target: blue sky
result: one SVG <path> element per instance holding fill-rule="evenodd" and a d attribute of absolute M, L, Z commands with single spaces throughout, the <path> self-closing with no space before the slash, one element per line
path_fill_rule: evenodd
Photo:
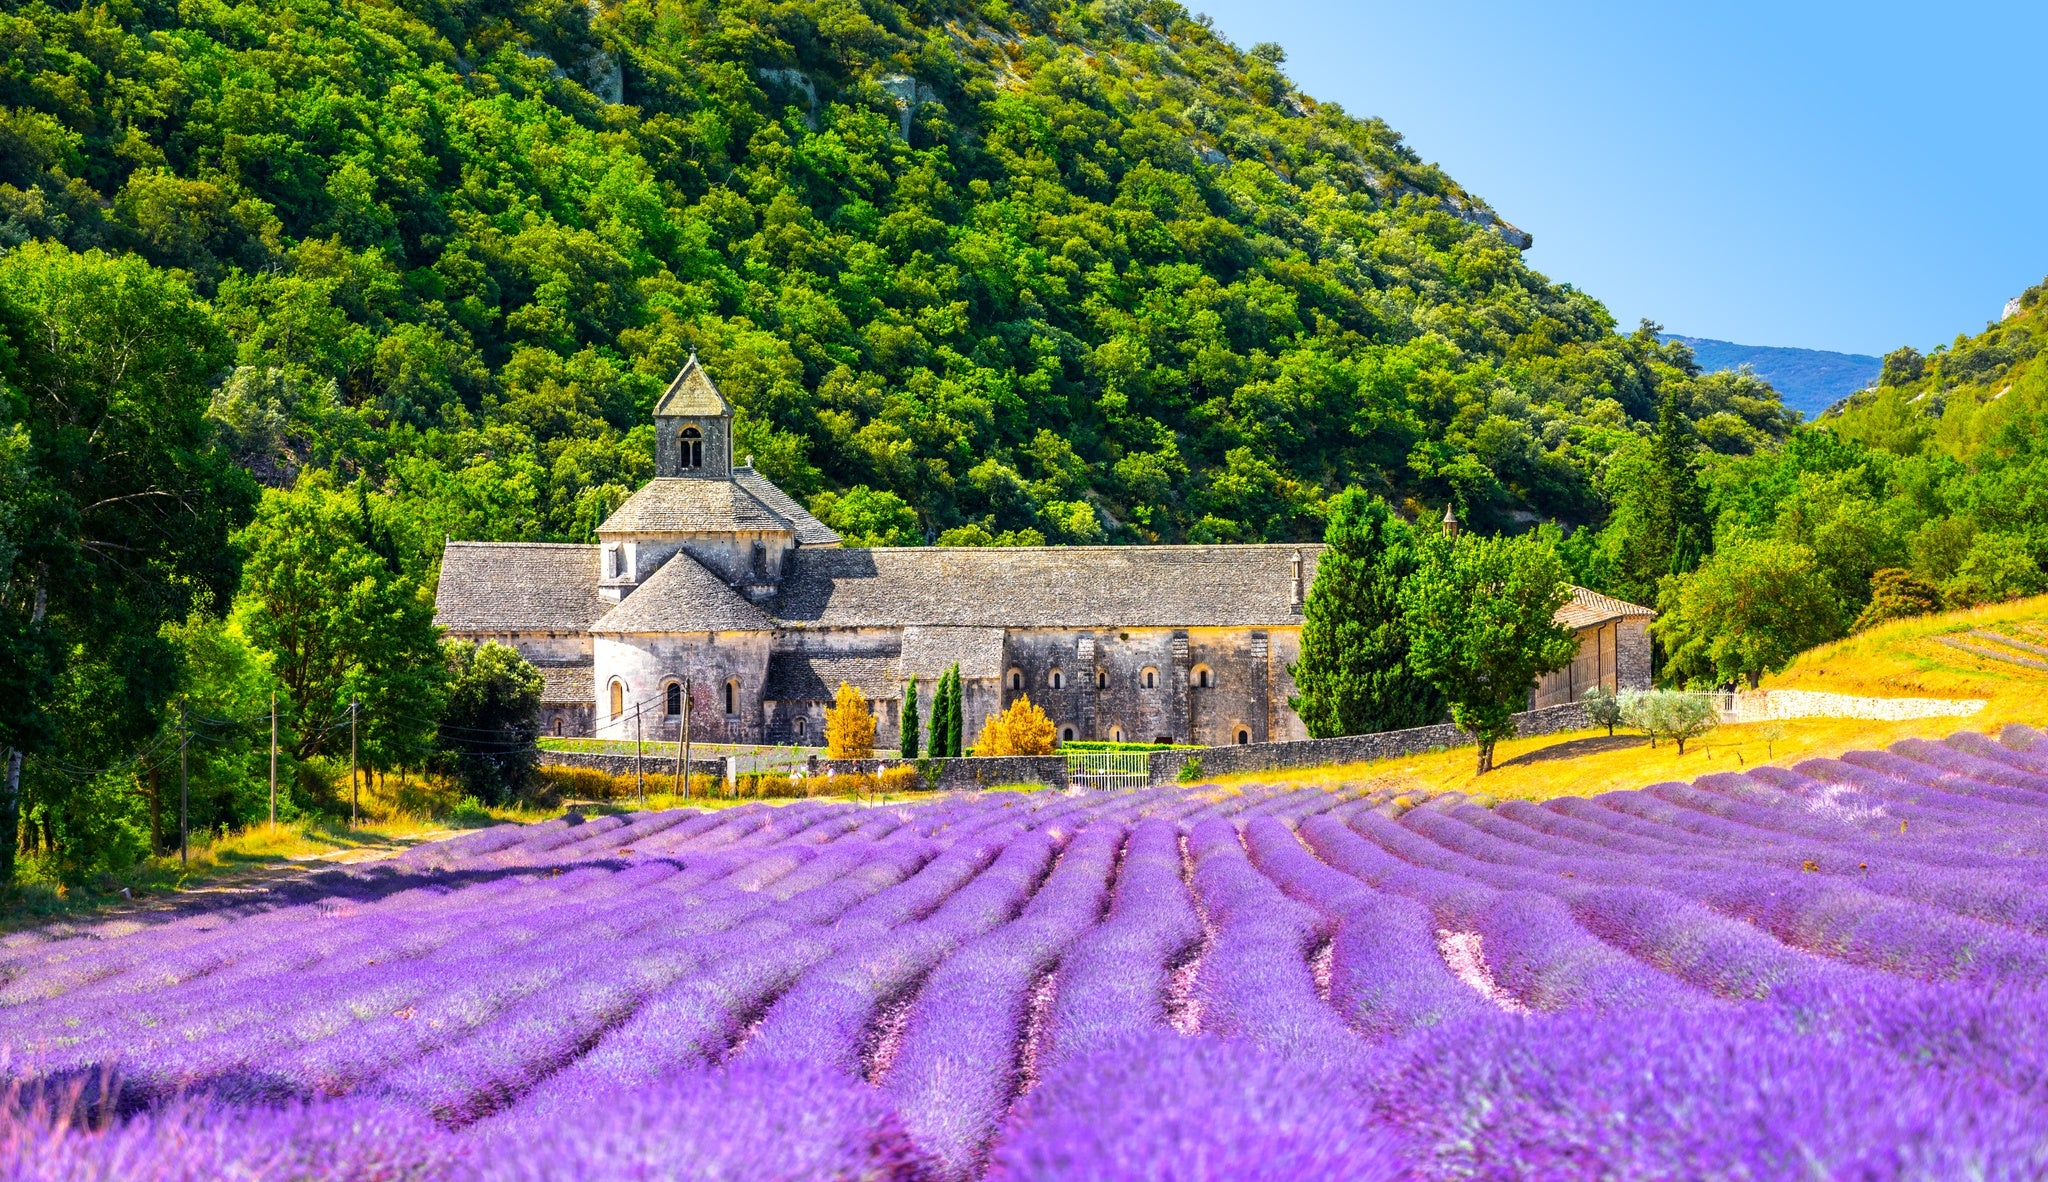
<path fill-rule="evenodd" d="M 1418 151 L 1535 237 L 1532 265 L 1603 300 L 1625 328 L 1648 316 L 1673 332 L 1749 343 L 1879 353 L 1905 343 L 1925 349 L 1995 320 L 2005 300 L 2048 275 L 2048 123 L 2041 114 L 2048 6 L 2015 4 L 1609 3 L 1514 5 L 1485 0 L 1342 3 L 1331 0 L 1184 0 L 1241 46 L 1276 40 L 1288 51 L 1287 71 L 1308 94 L 1388 121 Z"/>

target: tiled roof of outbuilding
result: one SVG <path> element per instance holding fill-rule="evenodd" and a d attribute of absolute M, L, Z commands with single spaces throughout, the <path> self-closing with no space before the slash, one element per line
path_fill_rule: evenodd
<path fill-rule="evenodd" d="M 842 682 L 851 684 L 871 700 L 894 700 L 901 697 L 897 660 L 884 655 L 827 656 L 793 652 L 774 652 L 770 656 L 762 697 L 768 701 L 833 701 Z"/>
<path fill-rule="evenodd" d="M 1559 609 L 1554 618 L 1559 624 L 1575 629 L 1590 627 L 1617 619 L 1634 617 L 1653 618 L 1658 614 L 1652 609 L 1581 587 L 1571 586 L 1572 599 Z"/>
<path fill-rule="evenodd" d="M 783 583 L 769 610 L 784 623 L 813 626 L 1154 627 L 1294 626 L 1302 622 L 1299 608 L 1291 602 L 1292 554 L 1304 555 L 1303 580 L 1312 580 L 1319 545 L 1282 545 L 1006 547 L 925 547 L 857 549 L 799 549 L 785 560 Z"/>
<path fill-rule="evenodd" d="M 600 535 L 620 533 L 705 533 L 747 531 L 788 531 L 793 528 L 746 489 L 731 480 L 684 477 L 656 477 L 636 492 L 598 527 Z"/>
<path fill-rule="evenodd" d="M 611 607 L 598 595 L 599 547 L 588 545 L 450 542 L 444 549 L 436 602 L 436 622 L 454 632 L 584 631 Z"/>
<path fill-rule="evenodd" d="M 589 627 L 593 633 L 659 633 L 763 631 L 773 628 L 771 621 L 757 608 L 685 552 L 678 552 L 619 604 Z"/>
<path fill-rule="evenodd" d="M 828 546 L 840 544 L 841 537 L 797 503 L 772 482 L 749 465 L 742 465 L 734 470 L 733 479 L 771 511 L 787 522 L 795 531 L 799 543 L 808 546 Z"/>

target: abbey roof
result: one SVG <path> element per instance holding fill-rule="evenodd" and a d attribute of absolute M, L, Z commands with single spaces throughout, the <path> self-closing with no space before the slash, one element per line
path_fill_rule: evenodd
<path fill-rule="evenodd" d="M 600 536 L 663 533 L 790 532 L 805 546 L 837 545 L 839 536 L 751 468 L 741 467 L 728 480 L 696 477 L 656 477 L 632 495 L 597 528 Z"/>
<path fill-rule="evenodd" d="M 653 413 L 657 417 L 708 417 L 731 416 L 732 410 L 693 353 L 656 403 Z"/>
<path fill-rule="evenodd" d="M 686 553 L 678 552 L 622 601 L 589 627 L 594 634 L 647 634 L 752 631 L 772 630 L 774 624 L 756 607 Z"/>
<path fill-rule="evenodd" d="M 612 606 L 598 594 L 600 552 L 596 546 L 562 544 L 449 542 L 444 550 L 437 593 L 436 618 L 441 625 L 457 632 L 583 632 Z"/>

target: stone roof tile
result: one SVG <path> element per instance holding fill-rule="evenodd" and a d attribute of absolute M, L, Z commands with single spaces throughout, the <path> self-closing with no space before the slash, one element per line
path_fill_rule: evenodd
<path fill-rule="evenodd" d="M 1578 586 L 1571 586 L 1572 599 L 1559 609 L 1554 618 L 1559 623 L 1569 628 L 1576 629 L 1591 627 L 1618 619 L 1635 617 L 1654 618 L 1657 614 L 1654 610 Z"/>
<path fill-rule="evenodd" d="M 544 705 L 593 705 L 595 700 L 593 665 L 588 661 L 568 664 L 541 664 L 537 666 L 544 679 L 541 701 Z"/>
<path fill-rule="evenodd" d="M 935 684 L 939 676 L 955 663 L 959 664 L 963 679 L 1000 679 L 1004 670 L 1005 629 L 998 627 L 956 627 L 911 625 L 902 630 L 900 669 L 905 678 L 914 673 L 928 684 Z"/>
<path fill-rule="evenodd" d="M 1216 545 L 1212 546 L 930 547 L 855 549 L 799 549 L 785 560 L 783 583 L 769 610 L 787 625 L 835 627 L 934 625 L 981 627 L 1287 627 L 1301 624 L 1300 607 L 1292 602 L 1292 555 L 1303 555 L 1303 580 L 1312 580 L 1318 545 Z"/>
<path fill-rule="evenodd" d="M 685 552 L 678 552 L 620 603 L 590 627 L 592 633 L 627 634 L 750 631 L 767 631 L 774 625 L 760 610 Z"/>
<path fill-rule="evenodd" d="M 792 531 L 792 527 L 745 488 L 731 480 L 688 477 L 657 477 L 636 492 L 598 527 L 599 535 L 642 533 L 710 533 L 744 531 Z"/>
<path fill-rule="evenodd" d="M 436 623 L 454 632 L 584 631 L 612 606 L 597 594 L 600 548 L 590 545 L 449 542 L 444 550 L 436 600 Z"/>
<path fill-rule="evenodd" d="M 732 410 L 693 352 L 656 404 L 653 413 L 657 417 L 700 417 L 731 416 Z"/>
<path fill-rule="evenodd" d="M 900 699 L 901 693 L 898 660 L 883 654 L 828 656 L 794 652 L 775 652 L 770 655 L 763 696 L 766 701 L 834 701 L 841 682 L 853 685 L 871 701 Z"/>
<path fill-rule="evenodd" d="M 794 529 L 799 544 L 810 546 L 831 546 L 841 543 L 841 536 L 806 510 L 771 481 L 747 464 L 734 470 L 733 480 Z"/>

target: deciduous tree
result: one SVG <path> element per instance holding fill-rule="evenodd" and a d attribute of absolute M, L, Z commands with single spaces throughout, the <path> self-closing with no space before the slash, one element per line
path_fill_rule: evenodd
<path fill-rule="evenodd" d="M 1694 573 L 1667 578 L 1657 600 L 1661 617 L 1649 627 L 1669 655 L 1663 675 L 1670 683 L 1703 687 L 1741 680 L 1754 687 L 1763 675 L 1781 667 L 1799 652 L 1842 635 L 1842 603 L 1807 547 L 1771 540 L 1736 539 L 1728 543 Z"/>
<path fill-rule="evenodd" d="M 873 756 L 876 723 L 865 696 L 848 682 L 842 682 L 837 691 L 834 705 L 826 712 L 825 731 L 828 758 L 836 759 L 867 759 Z"/>

